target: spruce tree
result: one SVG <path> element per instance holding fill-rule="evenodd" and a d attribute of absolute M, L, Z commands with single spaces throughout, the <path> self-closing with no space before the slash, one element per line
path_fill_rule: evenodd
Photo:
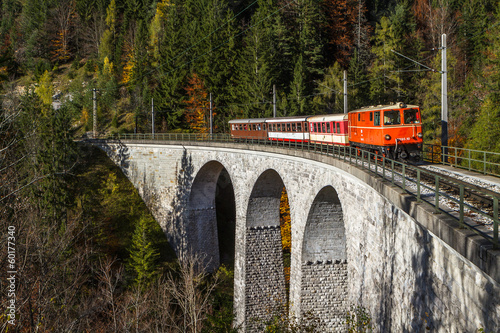
<path fill-rule="evenodd" d="M 271 0 L 258 0 L 258 7 L 251 20 L 249 29 L 246 33 L 243 42 L 245 46 L 241 53 L 237 61 L 238 74 L 239 80 L 238 85 L 233 92 L 236 98 L 241 104 L 242 113 L 238 117 L 247 117 L 254 118 L 271 116 L 272 112 L 272 85 L 276 75 L 276 67 L 273 61 L 273 46 L 275 42 L 273 39 L 273 32 L 276 15 L 270 15 L 278 10 L 275 1 Z"/>
<path fill-rule="evenodd" d="M 297 9 L 297 15 L 296 24 L 298 28 L 297 32 L 297 38 L 295 67 L 293 76 L 293 80 L 290 87 L 290 94 L 289 99 L 292 115 L 307 114 L 311 112 L 311 103 L 314 86 L 314 81 L 320 77 L 323 73 L 322 65 L 324 65 L 323 52 L 320 27 L 322 22 L 319 7 L 317 1 L 305 0 L 301 0 Z"/>
<path fill-rule="evenodd" d="M 130 256 L 128 262 L 128 268 L 135 275 L 134 283 L 140 287 L 145 288 L 151 284 L 158 275 L 158 263 L 159 253 L 151 239 L 151 223 L 156 223 L 149 218 L 142 216 L 136 225 L 132 239 L 132 243 L 129 250 Z"/>
<path fill-rule="evenodd" d="M 485 100 L 482 104 L 478 118 L 472 129 L 470 137 L 467 146 L 473 149 L 500 152 L 500 139 L 498 136 L 498 128 L 500 128 L 500 35 L 500 5 L 497 5 L 495 19 L 490 25 L 490 29 L 488 35 L 489 46 L 487 49 L 485 62 L 486 64 L 483 74 L 488 93 Z"/>
<path fill-rule="evenodd" d="M 374 44 L 371 51 L 374 55 L 374 60 L 370 68 L 369 77 L 371 81 L 370 94 L 370 98 L 373 104 L 385 104 L 396 101 L 400 95 L 401 85 L 401 80 L 399 75 L 394 72 L 398 69 L 396 66 L 396 55 L 390 50 L 397 50 L 399 43 L 395 34 L 393 25 L 387 17 L 382 17 L 376 28 L 373 40 Z"/>

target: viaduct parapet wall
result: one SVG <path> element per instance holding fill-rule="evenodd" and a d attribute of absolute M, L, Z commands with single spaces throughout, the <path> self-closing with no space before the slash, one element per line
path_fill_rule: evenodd
<path fill-rule="evenodd" d="M 279 193 L 284 186 L 288 194 L 292 231 L 289 303 L 291 316 L 301 319 L 307 312 L 319 319 L 325 332 L 344 332 L 345 312 L 355 306 L 362 306 L 370 315 L 375 332 L 473 332 L 482 327 L 488 332 L 500 332 L 500 276 L 499 253 L 490 249 L 482 240 L 448 220 L 442 214 L 432 215 L 433 208 L 417 203 L 399 189 L 347 163 L 311 153 L 258 147 L 264 151 L 253 151 L 251 146 L 222 144 L 209 147 L 175 143 L 163 144 L 152 142 L 96 142 L 120 167 L 137 189 L 161 226 L 180 259 L 188 253 L 203 254 L 210 269 L 216 269 L 219 264 L 219 245 L 215 201 L 217 181 L 222 171 L 227 172 L 234 190 L 235 222 L 235 258 L 234 304 L 237 324 L 241 324 L 242 331 L 257 331 L 249 321 L 252 314 L 266 315 L 258 311 L 271 309 L 279 299 L 286 298 L 280 247 L 279 220 Z"/>

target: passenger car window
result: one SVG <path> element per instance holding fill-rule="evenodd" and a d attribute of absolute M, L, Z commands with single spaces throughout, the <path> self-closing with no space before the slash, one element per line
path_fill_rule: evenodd
<path fill-rule="evenodd" d="M 337 133 L 340 133 L 340 122 L 335 123 L 337 124 Z"/>
<path fill-rule="evenodd" d="M 384 111 L 384 125 L 396 125 L 401 123 L 399 110 L 395 110 L 397 111 Z"/>
<path fill-rule="evenodd" d="M 404 122 L 405 124 L 420 123 L 420 121 L 418 111 L 417 109 L 408 109 L 404 110 Z"/>
<path fill-rule="evenodd" d="M 375 113 L 374 111 L 374 126 L 380 126 L 380 111 L 376 111 Z"/>
<path fill-rule="evenodd" d="M 297 130 L 298 132 L 302 132 L 301 125 L 301 123 L 298 123 L 297 126 Z"/>

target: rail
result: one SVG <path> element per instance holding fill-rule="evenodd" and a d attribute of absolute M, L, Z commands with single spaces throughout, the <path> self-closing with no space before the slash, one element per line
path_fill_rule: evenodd
<path fill-rule="evenodd" d="M 490 175 L 500 177 L 500 153 L 490 152 L 463 148 L 444 146 L 424 144 L 423 156 L 424 160 L 433 163 L 440 163 L 467 170 L 481 173 L 486 175 Z"/>
<path fill-rule="evenodd" d="M 234 142 L 253 145 L 263 145 L 308 151 L 331 156 L 355 165 L 392 183 L 415 197 L 418 202 L 426 202 L 433 206 L 436 213 L 444 213 L 457 220 L 461 228 L 467 228 L 487 239 L 493 244 L 494 248 L 499 248 L 499 196 L 484 192 L 483 195 L 490 197 L 493 203 L 492 213 L 485 212 L 467 203 L 464 192 L 468 189 L 467 185 L 456 183 L 456 186 L 460 188 L 460 195 L 456 197 L 440 190 L 440 182 L 445 179 L 431 171 L 427 172 L 404 163 L 388 159 L 382 156 L 366 151 L 351 147 L 330 145 L 306 142 L 274 141 L 255 139 L 241 139 L 235 140 L 228 134 L 204 134 L 182 133 L 159 133 L 157 134 L 118 134 L 98 138 L 106 140 L 135 140 L 201 142 Z M 420 180 L 423 172 L 434 178 L 434 184 L 430 185 Z M 476 217 L 481 217 L 483 221 L 479 224 L 473 224 L 468 221 L 467 216 L 472 217 L 474 213 Z M 454 211 L 442 204 L 441 199 L 446 200 L 459 208 Z M 448 156 L 455 156 L 452 152 Z M 468 159 L 472 161 L 472 157 Z"/>

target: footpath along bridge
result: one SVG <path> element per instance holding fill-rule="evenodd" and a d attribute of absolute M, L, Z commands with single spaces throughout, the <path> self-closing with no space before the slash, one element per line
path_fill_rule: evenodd
<path fill-rule="evenodd" d="M 288 301 L 291 316 L 299 319 L 310 313 L 319 318 L 324 332 L 345 331 L 345 314 L 352 306 L 361 305 L 370 315 L 376 332 L 474 332 L 482 327 L 487 332 L 500 332 L 500 252 L 498 248 L 498 199 L 494 199 L 496 212 L 491 215 L 491 230 L 480 227 L 466 228 L 467 224 L 473 225 L 462 209 L 456 214 L 441 206 L 433 186 L 412 186 L 404 170 L 396 172 L 394 162 L 375 160 L 364 154 L 360 156 L 347 148 L 321 146 L 259 145 L 248 142 L 235 143 L 224 140 L 206 140 L 202 136 L 158 135 L 153 139 L 149 136 L 125 136 L 91 142 L 105 151 L 135 186 L 167 236 L 179 258 L 194 253 L 203 255 L 210 269 L 216 269 L 223 262 L 234 260 L 234 306 L 237 324 L 246 332 L 258 331 L 252 318 L 268 318 L 273 307 Z M 289 197 L 292 238 L 289 295 L 286 290 L 281 243 L 279 208 L 283 186 Z M 458 198 L 457 205 L 463 208 L 463 199 Z M 221 223 L 220 216 L 230 217 Z"/>

